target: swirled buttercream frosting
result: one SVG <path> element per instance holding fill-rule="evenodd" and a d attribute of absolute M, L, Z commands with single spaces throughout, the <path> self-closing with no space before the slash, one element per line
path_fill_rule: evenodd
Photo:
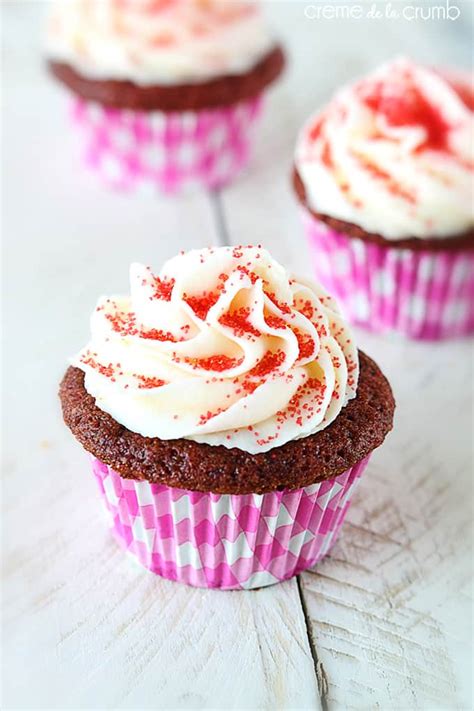
<path fill-rule="evenodd" d="M 387 239 L 449 237 L 469 231 L 474 225 L 473 177 L 474 157 L 474 90 L 471 77 L 461 74 L 445 74 L 417 65 L 406 59 L 399 59 L 383 66 L 370 76 L 340 91 L 325 109 L 311 118 L 304 127 L 298 139 L 295 160 L 296 168 L 305 188 L 307 204 L 314 212 L 356 224 L 368 232 L 380 234 Z"/>
<path fill-rule="evenodd" d="M 206 81 L 220 76 L 243 73 L 251 69 L 271 50 L 275 43 L 257 3 L 246 0 L 57 0 L 53 5 L 47 28 L 47 51 L 50 59 L 69 64 L 88 79 L 128 80 L 140 85 L 169 84 Z"/>
<path fill-rule="evenodd" d="M 196 250 L 183 253 L 165 263 L 158 277 L 142 264 L 130 265 L 130 297 L 101 297 L 91 319 L 91 342 L 71 362 L 85 372 L 85 388 L 96 399 L 96 405 L 130 430 L 145 436 L 166 439 L 187 438 L 212 445 L 222 445 L 257 453 L 312 434 L 328 426 L 357 391 L 358 361 L 356 345 L 333 300 L 317 285 L 291 277 L 263 248 L 251 246 Z"/>

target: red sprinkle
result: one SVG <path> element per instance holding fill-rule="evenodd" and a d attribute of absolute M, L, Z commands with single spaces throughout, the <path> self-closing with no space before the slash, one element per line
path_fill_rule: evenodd
<path fill-rule="evenodd" d="M 148 389 L 157 388 L 161 387 L 167 383 L 165 381 L 156 377 L 150 377 L 138 374 L 134 374 L 134 376 L 139 382 L 138 388 L 143 389 Z"/>
<path fill-rule="evenodd" d="M 305 359 L 309 358 L 313 355 L 315 348 L 315 343 L 313 339 L 310 334 L 304 333 L 298 329 L 294 329 L 293 331 L 297 339 L 299 348 L 299 359 Z"/>
<path fill-rule="evenodd" d="M 243 390 L 248 394 L 252 394 L 264 381 L 251 381 L 246 379 L 242 381 L 241 385 Z"/>
<path fill-rule="evenodd" d="M 147 339 L 161 341 L 178 342 L 173 334 L 169 332 L 165 332 L 159 329 L 146 329 L 136 324 L 136 316 L 133 312 L 127 313 L 121 312 L 117 312 L 113 314 L 106 314 L 107 320 L 111 323 L 113 330 L 123 336 L 136 336 Z"/>
<path fill-rule="evenodd" d="M 201 426 L 205 424 L 211 419 L 222 413 L 224 411 L 221 409 L 219 409 L 215 412 L 208 411 L 204 414 L 201 414 L 199 420 L 198 425 L 202 425 Z"/>
<path fill-rule="evenodd" d="M 286 328 L 288 324 L 281 317 L 271 314 L 265 314 L 265 321 L 270 328 L 281 329 Z"/>
<path fill-rule="evenodd" d="M 289 314 L 291 313 L 291 309 L 289 305 L 285 303 L 281 302 L 278 301 L 275 294 L 272 292 L 265 292 L 269 299 L 285 314 Z"/>
<path fill-rule="evenodd" d="M 220 324 L 233 330 L 236 336 L 243 336 L 246 334 L 250 334 L 258 337 L 262 334 L 258 329 L 253 326 L 249 320 L 250 314 L 250 309 L 242 307 L 242 308 L 236 310 L 222 315 L 219 319 Z"/>
<path fill-rule="evenodd" d="M 228 279 L 228 275 L 222 273 L 218 276 L 219 281 L 214 292 L 204 292 L 200 295 L 191 295 L 183 294 L 183 299 L 191 308 L 194 312 L 201 320 L 205 320 L 210 309 L 218 300 L 224 288 L 225 283 Z"/>
<path fill-rule="evenodd" d="M 403 198 L 412 203 L 416 203 L 416 198 L 412 193 L 402 187 L 390 174 L 371 162 L 365 157 L 361 155 L 355 154 L 355 156 L 363 168 L 375 178 L 384 181 L 389 191 L 398 196 Z"/>
<path fill-rule="evenodd" d="M 220 295 L 219 292 L 211 293 L 207 294 L 205 291 L 201 296 L 189 296 L 185 294 L 183 295 L 183 299 L 191 308 L 194 312 L 201 320 L 205 320 L 210 309 L 218 300 Z"/>
<path fill-rule="evenodd" d="M 99 363 L 93 355 L 88 352 L 81 356 L 81 362 L 86 365 L 92 368 L 104 376 L 111 379 L 112 381 L 116 381 L 115 380 L 116 367 L 120 367 L 120 364 L 118 362 L 115 366 L 111 363 L 106 365 Z"/>
<path fill-rule="evenodd" d="M 274 352 L 270 351 L 267 351 L 257 365 L 249 372 L 249 376 L 256 377 L 263 377 L 276 370 L 281 366 L 285 359 L 285 355 L 283 351 L 279 350 Z"/>
<path fill-rule="evenodd" d="M 139 336 L 143 338 L 153 340 L 157 340 L 163 342 L 167 341 L 172 342 L 177 342 L 177 339 L 169 332 L 165 332 L 159 329 L 154 329 L 146 330 L 142 328 L 139 333 Z"/>
<path fill-rule="evenodd" d="M 303 315 L 310 320 L 312 320 L 314 316 L 314 312 L 315 310 L 313 305 L 309 299 L 304 301 L 300 300 L 299 304 L 296 305 L 297 310 Z"/>
<path fill-rule="evenodd" d="M 185 362 L 193 366 L 194 368 L 208 371 L 219 372 L 223 372 L 234 368 L 238 366 L 243 362 L 243 358 L 239 359 L 230 357 L 222 354 L 223 355 L 215 355 L 205 358 L 186 358 Z"/>
<path fill-rule="evenodd" d="M 254 284 L 261 278 L 254 272 L 249 270 L 247 267 L 243 266 L 238 266 L 236 270 L 248 276 L 251 281 L 252 284 Z"/>
<path fill-rule="evenodd" d="M 174 287 L 175 283 L 174 277 L 168 280 L 155 277 L 154 280 L 154 284 L 155 290 L 154 294 L 155 298 L 167 301 L 171 300 L 172 291 Z"/>
<path fill-rule="evenodd" d="M 426 133 L 426 138 L 418 150 L 424 150 L 428 149 L 449 151 L 449 133 L 452 127 L 436 106 L 435 107 L 413 82 L 409 72 L 404 72 L 401 76 L 402 82 L 394 84 L 381 81 L 376 83 L 362 83 L 360 90 L 361 97 L 365 104 L 375 112 L 384 116 L 388 124 L 394 126 L 422 126 Z"/>
<path fill-rule="evenodd" d="M 309 378 L 296 392 L 285 409 L 277 413 L 277 421 L 282 425 L 285 421 L 292 420 L 299 426 L 303 425 L 305 421 L 309 421 L 313 418 L 314 414 L 320 412 L 326 389 L 326 385 L 316 378 Z M 309 402 L 303 402 L 303 399 L 309 396 L 312 398 Z"/>

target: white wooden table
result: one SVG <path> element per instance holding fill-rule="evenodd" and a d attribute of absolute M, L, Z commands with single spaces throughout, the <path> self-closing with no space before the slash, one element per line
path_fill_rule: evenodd
<path fill-rule="evenodd" d="M 358 491 L 337 546 L 317 568 L 281 585 L 250 592 L 202 591 L 167 582 L 132 565 L 109 537 L 86 457 L 61 423 L 56 391 L 68 357 L 87 341 L 89 315 L 99 294 L 126 291 L 128 262 L 138 259 L 157 267 L 176 251 L 219 241 L 215 202 L 204 193 L 169 200 L 106 193 L 75 162 L 75 138 L 66 128 L 63 93 L 46 78 L 40 59 L 39 26 L 42 2 L 2 2 L 5 47 L 3 157 L 5 287 L 8 299 L 5 327 L 5 410 L 3 502 L 3 708 L 53 709 L 229 709 L 471 709 L 471 671 L 472 449 L 472 349 L 470 343 L 417 344 L 359 334 L 360 345 L 378 360 L 392 382 L 398 404 L 394 433 L 374 456 Z M 292 270 L 308 273 L 308 258 L 288 181 L 295 132 L 302 119 L 342 81 L 401 51 L 427 62 L 467 64 L 469 60 L 469 3 L 457 1 L 464 14 L 460 22 L 310 22 L 300 2 L 268 2 L 268 9 L 292 53 L 292 67 L 271 98 L 254 163 L 247 175 L 220 197 L 229 239 L 234 243 L 261 242 Z"/>

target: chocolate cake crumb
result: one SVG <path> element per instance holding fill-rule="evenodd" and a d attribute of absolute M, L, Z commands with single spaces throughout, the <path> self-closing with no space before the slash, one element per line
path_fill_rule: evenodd
<path fill-rule="evenodd" d="M 249 71 L 239 75 L 227 75 L 203 82 L 172 85 L 139 85 L 127 80 L 97 80 L 84 77 L 68 64 L 50 60 L 48 66 L 53 75 L 77 95 L 88 101 L 97 102 L 108 107 L 141 111 L 153 111 L 157 110 L 165 112 L 210 109 L 228 106 L 256 97 L 262 90 L 279 76 L 283 69 L 285 62 L 283 50 L 278 45 L 268 53 Z"/>
<path fill-rule="evenodd" d="M 313 435 L 292 441 L 263 453 L 251 454 L 237 448 L 228 449 L 223 446 L 212 446 L 185 439 L 167 440 L 145 437 L 129 430 L 99 408 L 84 387 L 84 372 L 76 367 L 69 367 L 62 381 L 59 392 L 65 423 L 86 450 L 118 472 L 122 477 L 142 480 L 190 490 L 229 494 L 263 493 L 276 490 L 301 488 L 339 475 L 360 461 L 381 444 L 392 427 L 395 404 L 390 385 L 376 364 L 360 351 L 360 375 L 356 398 L 350 401 L 328 427 Z"/>

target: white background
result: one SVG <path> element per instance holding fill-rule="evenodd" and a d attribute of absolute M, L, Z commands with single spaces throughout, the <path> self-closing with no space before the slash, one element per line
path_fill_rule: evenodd
<path fill-rule="evenodd" d="M 126 292 L 128 264 L 137 259 L 156 267 L 179 250 L 217 242 L 216 216 L 210 196 L 200 193 L 175 199 L 117 195 L 104 191 L 80 165 L 75 137 L 66 124 L 66 96 L 45 74 L 40 45 L 43 2 L 2 2 L 3 28 L 3 282 L 5 291 L 3 541 L 3 708 L 263 708 L 410 709 L 471 709 L 472 584 L 472 448 L 472 348 L 469 343 L 419 344 L 358 334 L 360 345 L 377 359 L 393 384 L 398 406 L 394 432 L 374 457 L 361 484 L 338 543 L 324 562 L 295 580 L 255 592 L 226 593 L 188 589 L 134 568 L 109 537 L 86 457 L 61 422 L 56 390 L 70 354 L 78 350 L 88 338 L 88 318 L 99 293 Z M 292 270 L 309 273 L 310 264 L 288 179 L 296 131 L 309 112 L 324 102 L 335 87 L 400 52 L 429 63 L 469 66 L 473 3 L 457 1 L 463 15 L 457 22 L 335 21 L 312 22 L 304 17 L 305 2 L 266 2 L 267 10 L 290 52 L 290 65 L 283 82 L 271 94 L 251 170 L 222 196 L 227 228 L 233 243 L 261 242 Z"/>

